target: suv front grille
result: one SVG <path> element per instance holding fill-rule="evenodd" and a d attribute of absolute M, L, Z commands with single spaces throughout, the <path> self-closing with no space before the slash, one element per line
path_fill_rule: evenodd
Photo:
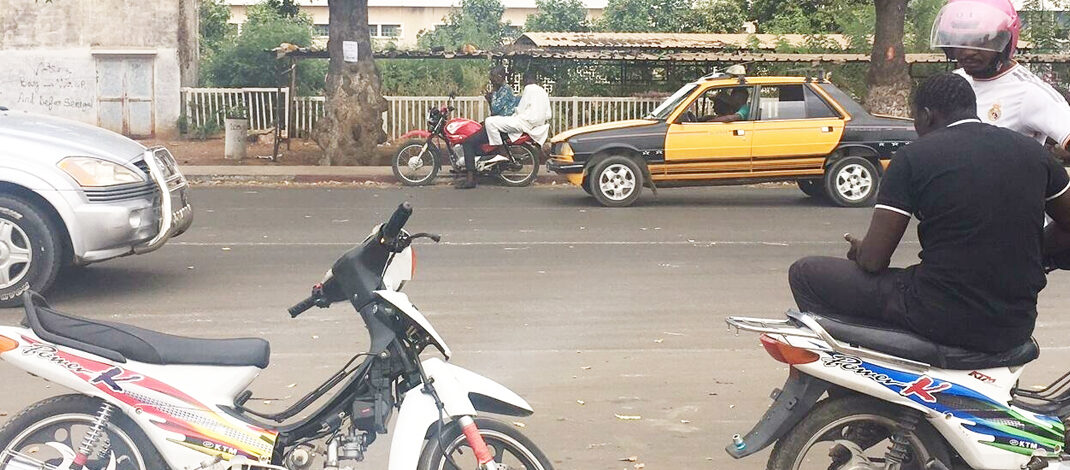
<path fill-rule="evenodd" d="M 148 182 L 144 183 L 137 183 L 105 188 L 83 188 L 87 198 L 90 202 L 110 202 L 141 198 L 151 196 L 156 193 L 156 188 L 154 184 Z"/>

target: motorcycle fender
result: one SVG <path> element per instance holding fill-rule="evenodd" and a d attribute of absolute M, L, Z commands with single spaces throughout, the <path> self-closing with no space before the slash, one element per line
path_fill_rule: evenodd
<path fill-rule="evenodd" d="M 423 360 L 423 367 L 445 408 L 445 414 L 450 418 L 477 415 L 477 411 L 500 413 L 522 416 L 530 415 L 533 411 L 529 404 L 522 398 L 498 383 L 472 372 L 445 362 L 437 358 Z M 405 392 L 395 426 L 389 454 L 388 470 L 416 470 L 425 439 L 430 433 L 431 427 L 440 420 L 440 413 L 432 397 L 423 391 L 423 387 L 417 387 Z"/>
<path fill-rule="evenodd" d="M 815 377 L 798 372 L 795 368 L 791 368 L 790 374 L 782 390 L 774 393 L 774 401 L 760 420 L 742 439 L 740 443 L 732 442 L 725 449 L 731 457 L 739 459 L 758 452 L 775 442 L 802 420 L 829 387 L 829 383 Z"/>

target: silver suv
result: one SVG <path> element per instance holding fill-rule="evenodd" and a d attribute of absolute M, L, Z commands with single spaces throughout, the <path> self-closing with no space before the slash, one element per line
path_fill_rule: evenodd
<path fill-rule="evenodd" d="M 45 291 L 54 281 L 63 266 L 83 265 L 127 255 L 148 253 L 161 247 L 168 239 L 184 232 L 192 222 L 192 210 L 187 198 L 188 185 L 170 153 L 163 147 L 147 148 L 137 142 L 107 130 L 68 120 L 0 108 L 0 307 L 16 306 L 25 290 Z"/>

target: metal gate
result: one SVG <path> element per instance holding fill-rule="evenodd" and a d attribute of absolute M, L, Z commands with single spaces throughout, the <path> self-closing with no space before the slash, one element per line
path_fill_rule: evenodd
<path fill-rule="evenodd" d="M 155 130 L 154 93 L 154 57 L 97 57 L 98 125 L 130 137 L 141 138 L 153 136 Z"/>

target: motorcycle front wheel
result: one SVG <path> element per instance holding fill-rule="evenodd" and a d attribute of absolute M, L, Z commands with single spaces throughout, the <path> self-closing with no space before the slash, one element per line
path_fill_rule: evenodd
<path fill-rule="evenodd" d="M 418 186 L 432 184 L 439 171 L 441 163 L 438 146 L 425 140 L 412 139 L 403 144 L 392 162 L 392 170 L 399 182 L 406 186 Z"/>
<path fill-rule="evenodd" d="M 513 187 L 521 187 L 531 185 L 535 180 L 542 161 L 542 153 L 536 146 L 522 145 L 511 145 L 508 150 L 513 159 L 513 162 L 503 162 L 497 166 L 497 176 L 503 185 Z"/>
<path fill-rule="evenodd" d="M 64 395 L 47 399 L 31 405 L 9 421 L 0 431 L 0 469 L 17 468 L 69 468 L 86 435 L 90 432 L 103 403 L 99 399 L 82 395 Z M 167 469 L 167 465 L 141 429 L 119 410 L 115 408 L 83 467 L 92 470 L 152 470 Z"/>
<path fill-rule="evenodd" d="M 866 396 L 852 395 L 838 398 L 829 398 L 818 403 L 806 417 L 776 443 L 768 461 L 767 470 L 833 470 L 851 468 L 871 468 L 860 462 L 867 459 L 874 468 L 884 468 L 885 454 L 891 444 L 890 437 L 902 412 L 894 405 Z M 909 438 L 910 451 L 900 468 L 904 470 L 924 470 L 927 462 L 933 459 L 939 460 L 950 469 L 951 463 L 947 444 L 939 433 L 923 418 Z"/>
<path fill-rule="evenodd" d="M 513 426 L 496 420 L 484 418 L 474 418 L 480 434 L 492 452 L 496 463 L 505 464 L 509 470 L 553 470 L 552 465 L 547 457 L 525 436 Z M 453 422 L 443 427 L 441 434 L 434 429 L 421 454 L 417 470 L 475 470 L 479 468 L 474 452 L 468 445 L 466 438 L 457 422 Z M 450 463 L 446 456 L 450 456 L 459 468 Z"/>

